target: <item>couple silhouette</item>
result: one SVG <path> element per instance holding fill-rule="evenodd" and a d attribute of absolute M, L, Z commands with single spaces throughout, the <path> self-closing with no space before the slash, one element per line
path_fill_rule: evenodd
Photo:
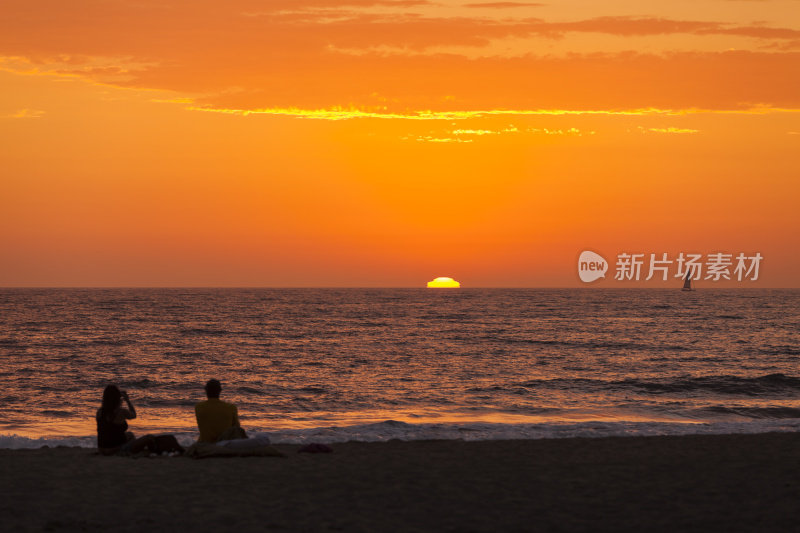
<path fill-rule="evenodd" d="M 96 413 L 98 451 L 103 455 L 134 455 L 144 453 L 175 453 L 182 454 L 185 450 L 172 435 L 147 435 L 137 438 L 128 428 L 128 421 L 137 418 L 136 410 L 126 391 L 121 390 L 117 385 L 110 384 L 104 389 L 101 406 Z M 210 379 L 204 387 L 208 399 L 199 403 L 194 407 L 200 436 L 197 442 L 214 443 L 248 438 L 239 423 L 237 407 L 233 404 L 220 400 L 221 384 L 217 379 Z"/>

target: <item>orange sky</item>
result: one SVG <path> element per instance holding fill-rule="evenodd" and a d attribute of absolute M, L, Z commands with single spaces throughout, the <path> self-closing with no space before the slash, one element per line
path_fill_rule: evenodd
<path fill-rule="evenodd" d="M 579 286 L 575 263 L 581 250 L 595 250 L 611 260 L 620 252 L 762 253 L 761 279 L 731 286 L 798 287 L 800 215 L 800 3 L 796 0 L 619 1 L 569 0 L 554 3 L 387 0 L 164 1 L 128 0 L 61 1 L 5 0 L 0 11 L 0 286 L 423 286 L 436 276 L 452 276 L 466 287 L 520 287 Z M 592 286 L 624 286 L 608 278 Z"/>

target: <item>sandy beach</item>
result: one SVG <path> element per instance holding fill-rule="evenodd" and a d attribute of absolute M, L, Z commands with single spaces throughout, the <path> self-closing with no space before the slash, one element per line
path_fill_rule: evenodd
<path fill-rule="evenodd" d="M 210 459 L 100 457 L 91 449 L 61 448 L 30 450 L 0 450 L 1 479 L 0 520 L 5 531 L 95 531 L 111 529 L 127 531 L 161 531 L 173 529 L 200 531 L 657 531 L 797 531 L 800 526 L 800 433 L 743 435 L 494 441 L 434 441 L 337 444 L 332 454 L 297 453 L 297 446 L 277 446 L 287 457 L 214 458 Z"/>

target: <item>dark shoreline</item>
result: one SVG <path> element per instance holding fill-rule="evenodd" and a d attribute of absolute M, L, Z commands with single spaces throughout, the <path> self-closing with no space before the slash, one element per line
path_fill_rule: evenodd
<path fill-rule="evenodd" d="M 271 530 L 286 531 L 793 531 L 800 530 L 800 433 L 584 438 L 497 441 L 426 441 L 335 444 L 333 454 L 296 454 L 298 446 L 277 445 L 287 458 L 260 457 L 212 459 L 99 457 L 86 448 L 45 448 L 29 450 L 0 450 L 0 520 L 4 530 L 95 531 L 110 529 L 130 531 L 180 529 L 227 531 Z"/>

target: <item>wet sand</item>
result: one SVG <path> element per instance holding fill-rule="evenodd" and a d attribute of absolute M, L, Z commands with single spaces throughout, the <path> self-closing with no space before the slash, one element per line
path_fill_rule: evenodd
<path fill-rule="evenodd" d="M 169 530 L 216 531 L 660 531 L 800 531 L 800 433 L 744 435 L 495 441 L 476 442 L 436 441 L 337 444 L 332 454 L 298 454 L 296 446 L 277 446 L 287 457 L 214 458 L 210 459 L 101 457 L 86 449 L 0 450 L 0 523 L 4 531 L 164 531 Z"/>

